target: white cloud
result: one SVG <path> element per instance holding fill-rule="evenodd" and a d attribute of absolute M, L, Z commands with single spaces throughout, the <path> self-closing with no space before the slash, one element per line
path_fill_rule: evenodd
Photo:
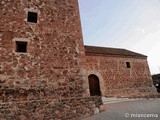
<path fill-rule="evenodd" d="M 146 31 L 142 28 L 138 27 L 135 31 L 145 32 Z"/>

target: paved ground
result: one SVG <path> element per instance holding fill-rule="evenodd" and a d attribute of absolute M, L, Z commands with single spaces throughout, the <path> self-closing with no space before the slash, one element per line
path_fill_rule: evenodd
<path fill-rule="evenodd" d="M 107 111 L 100 113 L 88 118 L 84 119 L 85 120 L 160 120 L 160 98 L 156 98 L 158 99 L 141 100 L 139 100 L 127 102 L 116 103 L 108 104 L 107 107 L 108 108 Z"/>

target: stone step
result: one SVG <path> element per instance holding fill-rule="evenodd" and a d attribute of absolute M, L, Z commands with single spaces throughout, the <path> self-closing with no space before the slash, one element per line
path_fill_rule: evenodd
<path fill-rule="evenodd" d="M 137 99 L 122 98 L 118 98 L 114 97 L 109 98 L 105 97 L 102 97 L 102 100 L 103 104 L 108 104 L 112 103 L 123 102 L 130 101 L 139 100 Z"/>

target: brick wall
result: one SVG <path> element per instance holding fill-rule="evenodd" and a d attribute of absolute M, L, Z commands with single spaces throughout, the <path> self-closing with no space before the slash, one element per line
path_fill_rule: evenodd
<path fill-rule="evenodd" d="M 140 58 L 136 57 L 111 55 L 86 54 L 86 63 L 87 69 L 85 73 L 88 74 L 85 76 L 89 76 L 90 74 L 94 74 L 98 76 L 99 77 L 101 92 L 102 96 L 113 97 L 132 97 L 130 98 L 137 97 L 150 97 L 156 94 L 156 92 L 152 82 L 151 76 L 146 58 Z M 127 68 L 126 63 L 126 62 L 130 62 L 131 68 Z"/>

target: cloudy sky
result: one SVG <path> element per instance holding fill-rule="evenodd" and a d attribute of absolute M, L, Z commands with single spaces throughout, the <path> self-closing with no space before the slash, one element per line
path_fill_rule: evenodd
<path fill-rule="evenodd" d="M 84 43 L 87 45 L 105 46 L 107 47 L 124 48 L 130 50 L 147 55 L 149 64 L 150 70 L 152 74 L 160 73 L 160 0 L 78 0 L 79 2 L 81 18 L 83 35 Z"/>

